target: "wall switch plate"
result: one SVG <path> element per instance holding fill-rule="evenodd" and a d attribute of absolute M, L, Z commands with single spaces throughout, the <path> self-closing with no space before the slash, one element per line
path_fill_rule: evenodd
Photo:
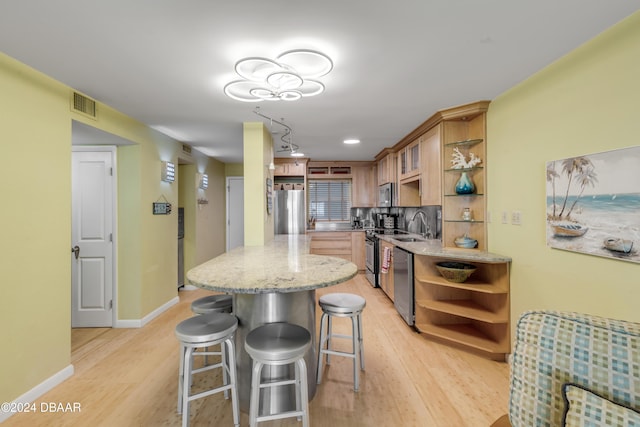
<path fill-rule="evenodd" d="M 522 217 L 521 211 L 512 211 L 511 221 L 512 225 L 521 225 L 521 215 Z"/>

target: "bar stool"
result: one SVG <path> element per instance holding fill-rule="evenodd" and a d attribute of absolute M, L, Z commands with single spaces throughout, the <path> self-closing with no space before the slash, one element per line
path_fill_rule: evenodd
<path fill-rule="evenodd" d="M 364 370 L 364 350 L 363 345 L 362 322 L 361 314 L 366 304 L 366 300 L 360 296 L 354 294 L 344 293 L 334 293 L 323 295 L 319 300 L 319 304 L 323 312 L 321 319 L 321 328 L 318 355 L 317 384 L 321 384 L 323 364 L 322 366 L 323 354 L 326 354 L 326 364 L 330 365 L 330 355 L 343 356 L 353 358 L 354 391 L 358 392 L 359 386 L 359 369 Z M 332 317 L 347 317 L 351 318 L 352 324 L 352 335 L 332 334 Z M 331 338 L 346 338 L 352 340 L 352 352 L 337 351 L 331 349 Z M 323 348 L 326 341 L 326 349 Z"/>
<path fill-rule="evenodd" d="M 218 294 L 216 295 L 211 295 L 194 300 L 191 305 L 191 309 L 193 313 L 198 315 L 212 313 L 232 313 L 232 296 L 225 294 Z M 204 364 L 208 365 L 210 355 L 221 355 L 224 364 L 226 355 L 224 352 L 213 352 L 206 348 L 202 348 L 202 351 L 194 352 L 194 356 L 204 356 Z M 228 392 L 225 390 L 225 398 L 228 398 Z M 225 381 L 229 380 L 225 372 L 225 374 Z"/>
<path fill-rule="evenodd" d="M 233 418 L 235 427 L 239 427 L 239 407 L 237 389 L 236 366 L 236 358 L 233 337 L 238 325 L 238 320 L 235 316 L 224 313 L 212 313 L 192 317 L 181 322 L 175 327 L 175 333 L 181 345 L 177 412 L 182 414 L 182 427 L 189 426 L 190 401 L 223 391 L 228 399 L 228 391 L 231 391 Z M 193 374 L 216 368 L 223 368 L 223 385 L 215 388 L 192 395 L 190 393 Z M 209 347 L 220 344 L 220 352 L 223 356 L 221 363 L 210 365 L 197 369 L 193 369 L 193 354 L 196 349 Z M 229 356 L 228 361 L 224 356 L 227 352 Z"/>
<path fill-rule="evenodd" d="M 311 344 L 311 336 L 308 330 L 300 326 L 287 323 L 270 323 L 256 328 L 247 335 L 245 342 L 245 349 L 253 360 L 249 418 L 250 418 L 250 427 L 255 427 L 258 422 L 293 417 L 302 418 L 303 427 L 309 427 L 307 370 L 304 356 Z M 296 404 L 296 410 L 274 414 L 259 416 L 260 396 L 260 389 L 286 385 L 295 384 Z M 284 380 L 261 384 L 261 374 L 264 366 L 274 366 L 292 364 L 295 364 L 295 374 L 293 380 Z"/>
<path fill-rule="evenodd" d="M 220 294 L 218 295 L 212 295 L 200 298 L 192 302 L 191 307 L 192 312 L 196 314 L 205 314 L 213 312 L 226 313 L 232 313 L 232 295 Z"/>

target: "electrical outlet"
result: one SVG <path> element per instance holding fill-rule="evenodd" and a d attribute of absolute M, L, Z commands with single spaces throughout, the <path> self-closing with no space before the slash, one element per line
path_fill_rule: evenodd
<path fill-rule="evenodd" d="M 507 211 L 502 211 L 502 224 L 508 224 L 508 215 Z"/>
<path fill-rule="evenodd" d="M 512 215 L 511 220 L 512 225 L 521 225 L 521 211 L 512 211 Z"/>

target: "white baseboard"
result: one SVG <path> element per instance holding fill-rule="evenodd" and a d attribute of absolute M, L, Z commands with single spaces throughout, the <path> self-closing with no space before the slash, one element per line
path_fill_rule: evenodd
<path fill-rule="evenodd" d="M 116 328 L 141 328 L 167 310 L 171 307 L 179 302 L 179 297 L 177 296 L 172 299 L 166 303 L 156 309 L 141 319 L 127 319 L 117 320 L 114 326 Z"/>
<path fill-rule="evenodd" d="M 192 291 L 201 289 L 193 285 L 185 284 L 182 288 L 181 290 L 188 291 Z"/>
<path fill-rule="evenodd" d="M 68 365 L 68 366 L 47 379 L 38 385 L 17 398 L 12 403 L 30 403 L 35 401 L 41 396 L 55 387 L 73 375 L 74 371 L 73 365 Z M 0 411 L 0 423 L 11 417 L 14 413 L 8 412 Z"/>

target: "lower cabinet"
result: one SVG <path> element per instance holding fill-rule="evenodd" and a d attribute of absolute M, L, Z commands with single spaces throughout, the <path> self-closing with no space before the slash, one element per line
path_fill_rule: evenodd
<path fill-rule="evenodd" d="M 393 302 L 394 299 L 394 287 L 393 264 L 393 253 L 394 245 L 390 243 L 383 240 L 379 240 L 379 250 L 380 270 L 379 279 L 380 283 L 380 287 L 385 293 Z M 388 248 L 388 268 L 385 274 L 382 270 L 383 263 L 385 259 L 385 248 Z"/>
<path fill-rule="evenodd" d="M 364 271 L 366 267 L 365 262 L 365 231 L 340 232 L 327 231 L 329 232 L 311 232 L 310 253 L 314 254 L 332 256 L 342 258 L 350 261 L 354 263 L 360 271 Z"/>
<path fill-rule="evenodd" d="M 465 283 L 456 283 L 448 281 L 441 276 L 435 266 L 438 261 L 454 261 L 450 258 L 414 255 L 415 308 L 415 326 L 422 334 L 470 349 L 495 360 L 504 360 L 505 355 L 510 352 L 510 303 L 509 262 L 491 262 L 465 261 L 476 265 L 477 269 Z"/>

